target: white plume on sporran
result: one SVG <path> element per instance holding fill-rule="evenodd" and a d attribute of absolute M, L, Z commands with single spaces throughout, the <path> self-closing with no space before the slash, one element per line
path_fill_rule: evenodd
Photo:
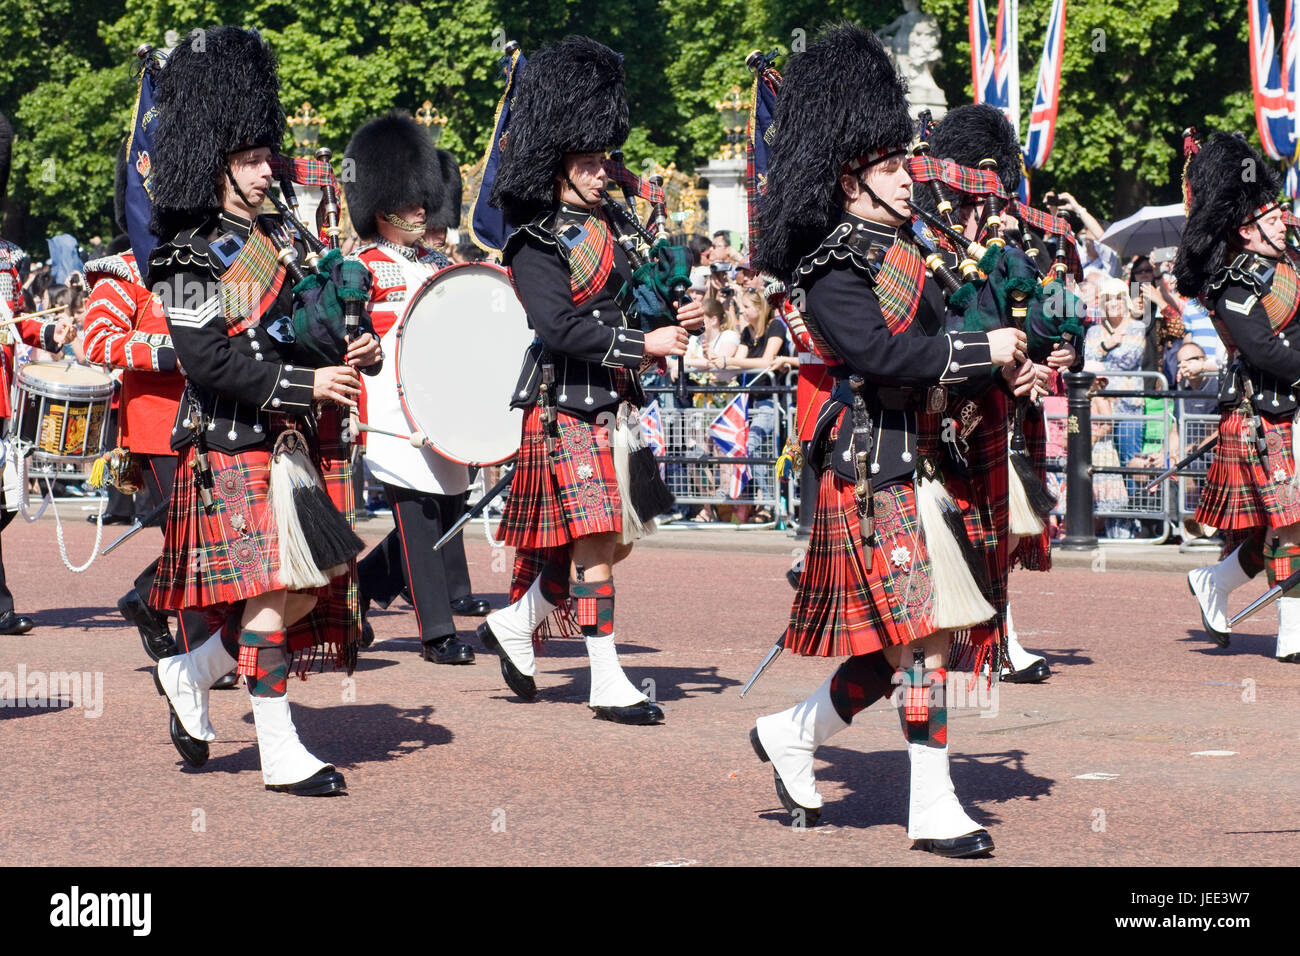
<path fill-rule="evenodd" d="M 932 616 L 936 629 L 959 629 L 973 626 L 989 620 L 997 613 L 985 598 L 973 576 L 961 547 L 944 517 L 945 511 L 957 514 L 958 508 L 955 501 L 948 493 L 941 481 L 924 475 L 918 470 L 915 486 L 918 517 L 931 564 L 933 605 Z"/>

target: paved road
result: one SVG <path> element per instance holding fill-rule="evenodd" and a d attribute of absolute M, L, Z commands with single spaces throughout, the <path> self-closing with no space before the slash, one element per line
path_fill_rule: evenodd
<path fill-rule="evenodd" d="M 289 864 L 874 864 L 971 866 L 1054 864 L 1291 864 L 1300 848 L 1300 668 L 1273 661 L 1270 621 L 1255 620 L 1222 651 L 1203 638 L 1181 573 L 1084 567 L 1012 575 L 1015 614 L 1025 644 L 1046 654 L 1055 674 L 1045 686 L 1002 686 L 996 707 L 952 714 L 953 776 L 974 817 L 989 826 L 999 847 L 993 860 L 948 862 L 911 850 L 905 835 L 907 760 L 894 712 L 879 704 L 818 752 L 825 826 L 793 832 L 746 737 L 755 716 L 787 707 L 823 682 L 833 662 L 784 656 L 744 701 L 736 692 L 781 629 L 790 604 L 785 551 L 744 533 L 723 533 L 716 551 L 663 536 L 619 568 L 617 632 L 629 676 L 650 682 L 668 717 L 660 728 L 622 727 L 590 718 L 582 643 L 556 640 L 539 662 L 537 702 L 514 701 L 490 656 L 469 667 L 440 667 L 420 660 L 412 612 L 375 613 L 376 644 L 364 654 L 353 683 L 329 674 L 290 684 L 296 722 L 307 745 L 346 772 L 347 797 L 312 801 L 263 791 L 250 712 L 243 690 L 214 694 L 212 760 L 198 772 L 184 768 L 167 738 L 165 705 L 155 692 L 136 632 L 119 620 L 114 602 L 159 546 L 157 532 L 146 532 L 78 576 L 61 567 L 51 522 L 19 522 L 4 534 L 6 567 L 21 610 L 37 615 L 41 626 L 24 637 L 0 637 L 0 675 L 79 670 L 102 678 L 102 696 L 77 708 L 0 708 L 0 864 L 256 864 L 248 849 L 273 844 Z M 499 605 L 508 585 L 509 562 L 472 529 L 468 555 L 478 591 Z M 79 519 L 67 528 L 70 557 L 84 561 L 94 533 Z M 385 529 L 375 520 L 363 529 L 372 541 Z M 472 641 L 474 619 L 462 619 L 463 636 Z"/>

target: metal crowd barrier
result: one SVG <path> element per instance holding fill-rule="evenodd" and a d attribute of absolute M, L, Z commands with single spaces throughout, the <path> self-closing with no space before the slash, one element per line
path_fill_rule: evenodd
<path fill-rule="evenodd" d="M 1049 458 L 1050 478 L 1063 486 L 1064 500 L 1055 513 L 1065 513 L 1065 534 L 1060 546 L 1068 550 L 1092 550 L 1100 544 L 1139 540 L 1159 542 L 1167 541 L 1175 526 L 1183 530 L 1183 547 L 1194 546 L 1185 522 L 1195 513 L 1213 451 L 1186 467 L 1181 476 L 1147 492 L 1146 485 L 1218 428 L 1219 415 L 1169 409 L 1190 401 L 1215 401 L 1212 393 L 1155 389 L 1092 389 L 1098 376 L 1088 372 L 1067 372 L 1063 376 L 1067 385 L 1067 411 L 1062 415 L 1049 415 L 1049 449 L 1065 445 L 1066 455 Z M 1094 422 L 1117 424 L 1141 422 L 1146 439 L 1157 437 L 1157 463 L 1150 467 L 1098 464 L 1093 438 Z M 1092 416 L 1092 397 L 1162 399 L 1165 409 L 1138 416 Z M 1110 522 L 1135 520 L 1150 522 L 1159 535 L 1134 538 L 1097 536 L 1098 518 L 1107 520 L 1107 533 L 1116 527 Z M 1117 378 L 1138 376 L 1161 385 L 1167 384 L 1160 373 L 1123 373 L 1102 377 Z M 1105 487 L 1098 490 L 1098 482 L 1112 482 L 1116 477 L 1124 482 L 1124 501 Z M 1163 421 L 1163 429 L 1148 429 L 1148 422 Z M 1108 489 L 1118 493 L 1118 485 L 1110 484 Z M 1059 439 L 1052 442 L 1053 426 Z M 1114 441 L 1109 434 L 1099 439 Z"/>

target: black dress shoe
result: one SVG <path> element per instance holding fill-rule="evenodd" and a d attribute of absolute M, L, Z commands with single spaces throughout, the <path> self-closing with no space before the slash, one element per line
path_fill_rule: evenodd
<path fill-rule="evenodd" d="M 96 514 L 91 514 L 86 517 L 87 523 L 94 524 L 98 522 L 105 526 L 114 525 L 128 525 L 133 523 L 134 518 L 109 514 L 105 514 L 101 522 Z"/>
<path fill-rule="evenodd" d="M 524 700 L 531 701 L 537 697 L 537 689 L 533 678 L 522 673 L 512 662 L 495 637 L 488 623 L 484 622 L 478 628 L 476 633 L 480 641 L 487 650 L 494 651 L 500 656 L 502 676 L 512 691 Z"/>
<path fill-rule="evenodd" d="M 793 815 L 803 814 L 804 825 L 809 827 L 817 825 L 820 818 L 820 808 L 811 808 L 802 806 L 795 801 L 784 786 L 779 774 L 774 767 L 774 781 L 778 797 L 784 808 Z M 752 747 L 761 762 L 769 762 L 770 758 L 765 751 L 758 734 L 757 728 L 751 728 L 749 736 Z"/>
<path fill-rule="evenodd" d="M 633 705 L 617 707 L 609 706 L 595 706 L 591 708 L 597 718 L 614 722 L 633 725 L 653 725 L 661 723 L 665 717 L 662 710 L 647 700 Z"/>
<path fill-rule="evenodd" d="M 36 625 L 32 618 L 18 615 L 12 610 L 0 615 L 0 634 L 7 635 L 17 635 L 27 633 Z"/>
<path fill-rule="evenodd" d="M 212 690 L 225 690 L 237 688 L 239 681 L 239 677 L 237 670 L 233 670 L 220 678 L 210 686 Z"/>
<path fill-rule="evenodd" d="M 324 796 L 345 791 L 346 785 L 343 775 L 331 765 L 326 765 L 309 778 L 292 784 L 265 785 L 266 790 L 304 796 Z"/>
<path fill-rule="evenodd" d="M 453 634 L 422 644 L 422 659 L 440 664 L 462 664 L 473 663 L 475 659 L 475 653 L 470 646 L 461 641 Z"/>
<path fill-rule="evenodd" d="M 488 601 L 484 599 L 478 599 L 471 596 L 454 600 L 450 602 L 451 609 L 455 614 L 465 616 L 485 616 L 492 610 Z"/>
<path fill-rule="evenodd" d="M 205 764 L 210 756 L 208 742 L 190 737 L 168 699 L 169 715 L 169 733 L 171 741 L 179 754 L 188 765 L 197 768 Z M 154 680 L 158 693 L 166 698 L 165 691 L 161 684 L 155 667 Z"/>
<path fill-rule="evenodd" d="M 786 572 L 786 578 L 792 588 L 797 591 L 799 587 L 801 573 L 792 568 Z"/>
<path fill-rule="evenodd" d="M 934 853 L 940 856 L 951 858 L 962 858 L 986 855 L 994 849 L 994 844 L 988 831 L 981 829 L 969 834 L 946 840 L 924 839 L 914 841 L 915 848 Z"/>
<path fill-rule="evenodd" d="M 1018 684 L 1029 684 L 1045 682 L 1051 675 L 1050 669 L 1044 660 L 1039 659 L 1027 668 L 1011 673 L 1002 675 L 1000 681 Z"/>
<path fill-rule="evenodd" d="M 1293 652 L 1293 653 L 1276 658 L 1279 662 L 1292 663 L 1300 663 L 1300 652 Z"/>
<path fill-rule="evenodd" d="M 140 633 L 143 646 L 147 655 L 156 662 L 162 658 L 172 656 L 178 651 L 169 629 L 166 617 L 148 606 L 133 588 L 117 602 L 119 611 L 126 620 L 136 626 Z"/>

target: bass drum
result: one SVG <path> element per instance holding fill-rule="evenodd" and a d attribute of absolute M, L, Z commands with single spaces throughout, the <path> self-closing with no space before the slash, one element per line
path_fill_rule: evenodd
<path fill-rule="evenodd" d="M 519 360 L 535 337 L 505 269 L 488 263 L 462 263 L 445 268 L 425 282 L 412 298 L 398 327 L 395 359 L 398 397 L 413 430 L 423 432 L 436 452 L 457 463 L 480 467 L 509 461 L 519 449 L 523 411 L 509 407 L 509 399 L 518 378 Z"/>

